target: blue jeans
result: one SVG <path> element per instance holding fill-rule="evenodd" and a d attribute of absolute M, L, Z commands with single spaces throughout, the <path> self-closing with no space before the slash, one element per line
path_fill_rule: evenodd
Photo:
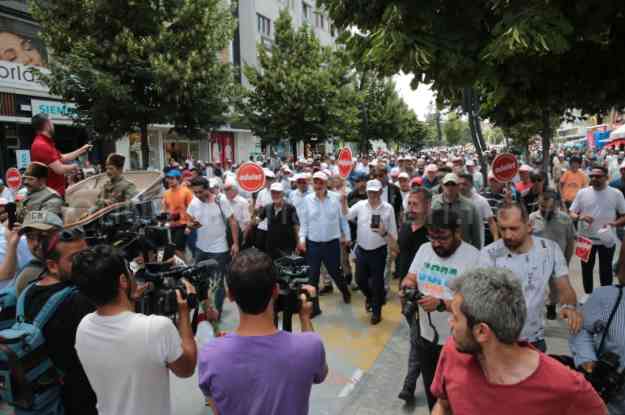
<path fill-rule="evenodd" d="M 196 248 L 197 236 L 197 230 L 193 229 L 186 239 L 186 245 L 189 250 L 191 253 L 193 259 L 195 260 L 198 249 Z"/>
<path fill-rule="evenodd" d="M 323 263 L 331 277 L 334 281 L 338 289 L 343 293 L 349 290 L 344 277 L 340 271 L 341 258 L 339 238 L 326 242 L 317 242 L 306 240 L 306 261 L 310 268 L 309 273 L 310 284 L 318 290 L 319 286 L 319 280 L 321 265 Z M 313 301 L 315 311 L 319 311 L 318 295 Z"/>
<path fill-rule="evenodd" d="M 216 310 L 221 314 L 225 297 L 224 279 L 227 267 L 231 260 L 230 254 L 229 252 L 219 253 L 211 253 L 205 252 L 199 249 L 196 249 L 196 263 L 206 260 L 213 259 L 217 261 L 218 265 L 218 272 L 214 274 L 207 276 L 208 279 L 212 279 L 212 283 L 216 285 L 214 292 L 214 296 L 213 300 Z M 209 286 L 208 282 L 205 286 Z"/>

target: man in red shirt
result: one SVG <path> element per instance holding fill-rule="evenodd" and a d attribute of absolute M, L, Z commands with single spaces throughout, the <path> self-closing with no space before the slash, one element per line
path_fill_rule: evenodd
<path fill-rule="evenodd" d="M 61 154 L 57 148 L 53 138 L 54 134 L 54 124 L 46 114 L 37 114 L 32 119 L 32 124 L 36 134 L 31 147 L 31 162 L 40 162 L 48 166 L 49 172 L 47 185 L 64 197 L 65 189 L 65 175 L 73 173 L 78 170 L 78 166 L 73 164 L 63 164 L 65 162 L 74 160 L 91 149 L 91 145 L 87 144 L 76 150 L 70 153 L 65 154 Z"/>
<path fill-rule="evenodd" d="M 451 316 L 449 320 L 453 337 L 447 342 L 441 353 L 431 391 L 438 400 L 431 414 L 436 415 L 458 414 L 469 415 L 497 414 L 505 411 L 506 415 L 607 415 L 607 409 L 602 400 L 581 374 L 573 371 L 527 344 L 517 341 L 525 322 L 527 311 L 521 283 L 510 271 L 503 268 L 477 268 L 452 281 L 451 287 L 455 294 L 451 304 Z"/>

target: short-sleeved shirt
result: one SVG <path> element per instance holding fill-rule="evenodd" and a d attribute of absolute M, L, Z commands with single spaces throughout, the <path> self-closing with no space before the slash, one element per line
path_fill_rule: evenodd
<path fill-rule="evenodd" d="M 127 311 L 113 316 L 102 316 L 96 313 L 86 315 L 78 327 L 75 348 L 96 394 L 99 415 L 171 415 L 169 371 L 167 364 L 172 363 L 179 359 L 183 354 L 181 337 L 172 321 L 165 317 L 153 315 L 148 316 Z"/>
<path fill-rule="evenodd" d="M 380 223 L 382 223 L 386 230 L 393 238 L 397 239 L 397 229 L 394 209 L 389 203 L 382 201 L 378 207 L 372 208 L 368 200 L 363 200 L 358 202 L 350 208 L 347 217 L 348 220 L 356 220 L 357 224 L 357 243 L 362 249 L 369 250 L 373 250 L 387 245 L 386 240 L 380 235 L 372 230 L 371 225 L 371 219 L 373 215 L 380 215 Z"/>
<path fill-rule="evenodd" d="M 562 199 L 566 202 L 572 202 L 575 198 L 579 190 L 588 186 L 589 181 L 586 174 L 580 170 L 575 171 L 567 170 L 560 178 L 560 184 L 562 188 Z"/>
<path fill-rule="evenodd" d="M 326 365 L 325 350 L 319 335 L 311 332 L 301 333 L 278 332 L 268 336 L 242 336 L 232 333 L 205 344 L 199 354 L 198 372 L 200 389 L 215 402 L 219 414 L 238 415 L 277 415 L 308 414 L 310 393 L 313 384 L 321 383 L 324 379 Z"/>
<path fill-rule="evenodd" d="M 533 236 L 533 243 L 529 252 L 521 254 L 514 253 L 507 248 L 503 240 L 498 240 L 483 248 L 480 257 L 480 266 L 488 267 L 505 268 L 513 272 L 521 281 L 527 308 L 527 318 L 519 340 L 526 340 L 533 342 L 544 339 L 544 318 L 543 314 L 545 302 L 545 295 L 550 279 L 568 278 L 568 267 L 562 251 L 558 245 L 553 241 Z"/>
<path fill-rule="evenodd" d="M 221 253 L 228 252 L 228 246 L 226 230 L 226 222 L 233 214 L 230 204 L 224 202 L 217 196 L 212 203 L 205 203 L 194 196 L 186 212 L 202 225 L 197 231 L 197 238 L 196 247 L 204 252 L 211 253 Z"/>
<path fill-rule="evenodd" d="M 61 154 L 55 144 L 54 139 L 43 134 L 35 135 L 31 148 L 31 162 L 40 162 L 48 166 L 54 162 L 61 160 Z M 51 169 L 49 169 L 47 182 L 47 186 L 56 191 L 59 195 L 64 196 L 65 192 L 65 176 L 57 174 Z"/>
<path fill-rule="evenodd" d="M 457 352 L 455 340 L 451 339 L 444 346 L 439 359 L 435 377 L 431 387 L 432 394 L 437 398 L 447 400 L 454 414 L 471 415 L 497 414 L 503 412 L 507 415 L 550 415 L 555 414 L 578 415 L 607 415 L 607 409 L 599 396 L 581 374 L 571 370 L 545 354 L 539 352 L 539 364 L 533 373 L 519 383 L 508 385 L 492 384 L 486 377 L 476 355 Z M 521 343 L 522 347 L 532 347 L 526 344 Z"/>
<path fill-rule="evenodd" d="M 580 214 L 593 216 L 593 222 L 588 226 L 587 222 L 578 221 L 579 233 L 589 238 L 593 241 L 593 245 L 600 245 L 601 243 L 597 232 L 621 215 L 625 215 L 625 198 L 620 191 L 607 185 L 604 189 L 598 191 L 591 187 L 584 188 L 578 192 L 570 208 L 571 211 Z M 613 228 L 609 227 L 610 231 L 615 233 Z"/>
<path fill-rule="evenodd" d="M 541 237 L 556 242 L 566 256 L 568 246 L 575 240 L 576 234 L 572 219 L 565 213 L 559 210 L 556 210 L 551 218 L 547 220 L 543 216 L 539 210 L 530 214 L 529 222 L 532 226 L 532 231 L 535 236 Z"/>
<path fill-rule="evenodd" d="M 168 214 L 179 214 L 179 219 L 173 223 L 176 225 L 185 225 L 190 221 L 187 213 L 187 209 L 193 198 L 193 192 L 186 186 L 180 186 L 180 185 L 175 188 L 170 188 L 163 194 L 163 200 L 167 207 Z"/>
<path fill-rule="evenodd" d="M 408 272 L 416 275 L 419 288 L 424 294 L 443 299 L 451 299 L 453 295 L 448 284 L 463 273 L 478 266 L 479 252 L 476 248 L 466 242 L 462 242 L 455 252 L 450 256 L 446 258 L 439 257 L 432 248 L 431 243 L 424 243 L 417 252 Z M 438 333 L 438 344 L 442 346 L 450 335 L 450 330 L 448 322 L 449 313 L 435 311 L 430 313 L 431 320 Z M 420 320 L 421 336 L 433 343 L 435 336 L 424 311 Z"/>

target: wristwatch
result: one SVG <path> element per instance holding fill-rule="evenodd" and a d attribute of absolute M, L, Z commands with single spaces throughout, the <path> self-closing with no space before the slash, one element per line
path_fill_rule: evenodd
<path fill-rule="evenodd" d="M 439 304 L 438 304 L 436 309 L 438 312 L 442 312 L 447 311 L 446 305 L 444 301 L 441 299 L 439 299 Z"/>

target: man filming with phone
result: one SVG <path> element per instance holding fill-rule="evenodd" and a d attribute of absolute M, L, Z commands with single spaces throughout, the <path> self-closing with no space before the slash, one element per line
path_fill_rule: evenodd
<path fill-rule="evenodd" d="M 255 415 L 308 414 L 311 385 L 323 382 L 328 373 L 324 347 L 320 336 L 314 333 L 311 318 L 313 306 L 311 299 L 316 295 L 315 289 L 308 285 L 301 286 L 306 293 L 300 295 L 301 304 L 299 313 L 301 333 L 291 333 L 279 330 L 274 324 L 274 305 L 279 295 L 278 281 L 270 256 L 256 249 L 247 249 L 233 259 L 227 279 L 228 297 L 239 306 L 240 324 L 235 331 L 205 344 L 200 352 L 199 363 L 199 384 L 215 415 Z"/>
<path fill-rule="evenodd" d="M 185 378 L 192 376 L 195 370 L 197 349 L 190 323 L 188 302 L 178 289 L 176 293 L 178 308 L 178 328 L 165 316 L 139 314 L 134 312 L 134 302 L 137 296 L 137 285 L 124 257 L 110 247 L 102 245 L 77 253 L 73 258 L 72 275 L 81 293 L 95 304 L 96 311 L 85 316 L 78 327 L 76 337 L 76 351 L 97 397 L 98 414 L 103 415 L 172 415 L 169 378 L 170 371 L 178 377 Z M 188 294 L 195 294 L 195 288 L 183 279 Z"/>

